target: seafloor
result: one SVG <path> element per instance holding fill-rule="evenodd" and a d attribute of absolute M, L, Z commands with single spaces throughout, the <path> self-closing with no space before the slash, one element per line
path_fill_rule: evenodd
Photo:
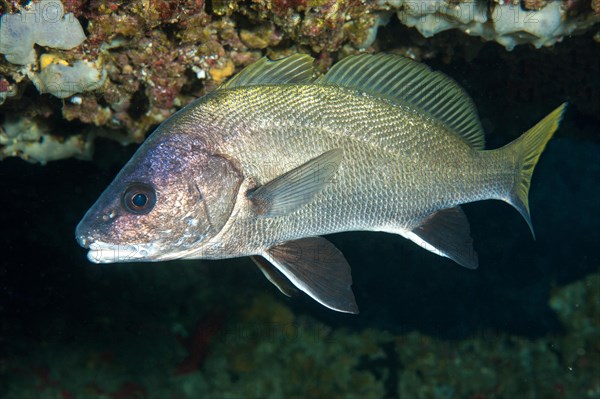
<path fill-rule="evenodd" d="M 465 205 L 481 264 L 474 272 L 429 253 L 398 236 L 357 232 L 329 236 L 350 262 L 360 315 L 337 314 L 304 297 L 285 298 L 264 278 L 249 259 L 133 264 L 93 265 L 74 239 L 74 228 L 82 216 L 138 146 L 123 146 L 113 139 L 97 138 L 93 161 L 68 159 L 40 165 L 15 158 L 0 160 L 0 397 L 8 399 L 52 399 L 331 398 L 600 399 L 600 179 L 600 48 L 592 33 L 565 39 L 553 47 L 538 49 L 523 44 L 510 52 L 495 43 L 473 39 L 449 49 L 442 44 L 467 41 L 460 33 L 449 32 L 432 45 L 405 27 L 392 23 L 379 29 L 376 51 L 395 51 L 410 45 L 432 53 L 427 62 L 460 82 L 475 100 L 486 131 L 487 146 L 494 149 L 512 140 L 563 101 L 571 102 L 563 124 L 539 161 L 532 184 L 530 202 L 537 237 L 534 241 L 519 214 L 504 203 L 490 201 Z M 29 87 L 18 99 L 9 99 L 0 108 L 0 124 L 8 120 L 15 104 L 37 101 L 39 94 Z M 75 128 L 81 133 L 87 125 L 54 118 L 51 123 L 54 131 Z M 60 109 L 60 101 L 45 95 L 50 109 Z"/>

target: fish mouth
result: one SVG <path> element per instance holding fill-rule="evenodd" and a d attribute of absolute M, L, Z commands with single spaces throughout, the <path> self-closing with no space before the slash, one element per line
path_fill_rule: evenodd
<path fill-rule="evenodd" d="M 123 245 L 114 244 L 96 241 L 91 243 L 87 247 L 89 250 L 87 256 L 88 260 L 96 264 L 105 263 L 130 262 L 139 260 L 148 259 L 149 255 L 149 251 L 139 244 Z"/>

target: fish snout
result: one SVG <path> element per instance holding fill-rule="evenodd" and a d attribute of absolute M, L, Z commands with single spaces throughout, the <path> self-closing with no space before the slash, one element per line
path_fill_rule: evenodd
<path fill-rule="evenodd" d="M 83 219 L 77 226 L 75 230 L 75 238 L 78 244 L 85 249 L 89 249 L 91 244 L 95 241 L 90 235 L 89 232 L 90 231 L 87 227 Z"/>
<path fill-rule="evenodd" d="M 95 208 L 97 207 L 92 207 L 84 216 L 78 224 L 75 230 L 75 238 L 79 245 L 89 250 L 91 244 L 99 240 L 105 230 L 109 230 L 112 220 L 115 216 L 116 212 L 112 210 L 108 212 L 98 212 Z"/>
<path fill-rule="evenodd" d="M 89 247 L 89 243 L 92 241 L 90 239 L 85 237 L 86 236 L 77 235 L 76 233 L 76 240 L 80 246 L 86 249 L 90 248 Z"/>

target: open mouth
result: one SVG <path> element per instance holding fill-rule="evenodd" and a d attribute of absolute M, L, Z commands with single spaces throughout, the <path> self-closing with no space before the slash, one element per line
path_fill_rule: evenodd
<path fill-rule="evenodd" d="M 148 257 L 148 251 L 140 245 L 119 245 L 101 242 L 94 242 L 88 245 L 89 250 L 87 257 L 92 263 L 104 263 L 129 262 L 144 259 Z"/>

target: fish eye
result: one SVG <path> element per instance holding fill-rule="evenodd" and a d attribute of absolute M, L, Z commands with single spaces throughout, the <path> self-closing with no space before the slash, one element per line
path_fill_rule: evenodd
<path fill-rule="evenodd" d="M 127 211 L 136 214 L 146 214 L 152 210 L 156 202 L 156 194 L 154 188 L 149 185 L 141 183 L 133 183 L 127 187 L 122 197 L 122 204 Z"/>

